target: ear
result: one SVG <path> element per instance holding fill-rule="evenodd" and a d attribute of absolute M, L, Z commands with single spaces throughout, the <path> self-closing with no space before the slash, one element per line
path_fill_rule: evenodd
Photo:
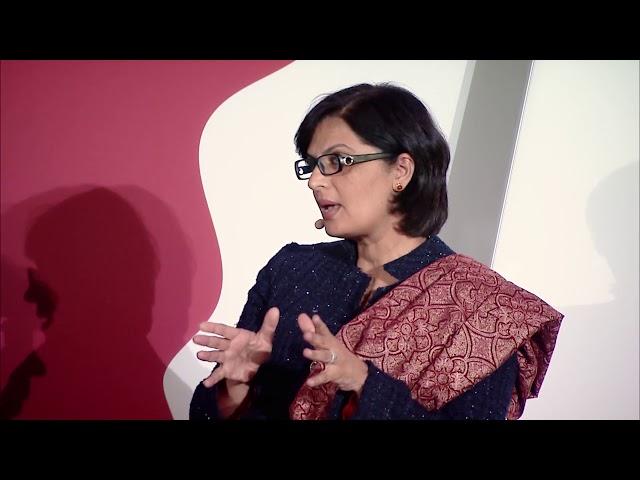
<path fill-rule="evenodd" d="M 398 156 L 396 161 L 393 167 L 393 178 L 394 184 L 401 183 L 405 188 L 412 178 L 415 168 L 415 163 L 413 159 L 408 153 L 403 153 Z"/>

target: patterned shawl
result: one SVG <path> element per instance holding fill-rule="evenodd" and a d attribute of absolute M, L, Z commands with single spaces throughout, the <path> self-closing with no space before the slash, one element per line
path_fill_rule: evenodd
<path fill-rule="evenodd" d="M 473 259 L 459 254 L 453 254 L 434 262 L 406 279 L 340 329 L 336 336 L 349 350 L 391 376 L 406 383 L 413 398 L 429 411 L 437 410 L 487 377 L 516 352 L 519 372 L 508 411 L 507 419 L 516 419 L 521 416 L 527 399 L 537 397 L 551 358 L 563 315 L 536 296 L 506 280 L 494 271 Z M 321 419 L 325 417 L 338 388 L 331 382 L 314 388 L 303 385 L 290 407 L 290 414 L 292 419 Z"/>

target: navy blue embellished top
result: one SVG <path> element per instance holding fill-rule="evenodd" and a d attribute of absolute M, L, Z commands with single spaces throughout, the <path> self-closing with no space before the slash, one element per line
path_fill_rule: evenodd
<path fill-rule="evenodd" d="M 258 331 L 268 308 L 279 307 L 280 318 L 273 340 L 272 355 L 268 362 L 262 365 L 251 382 L 248 405 L 239 418 L 252 419 L 289 419 L 288 409 L 297 392 L 308 376 L 310 363 L 301 353 L 306 345 L 297 323 L 299 313 L 318 313 L 333 334 L 365 308 L 371 305 L 398 283 L 379 288 L 373 292 L 365 307 L 359 304 L 372 278 L 357 267 L 357 248 L 355 242 L 348 240 L 310 245 L 288 244 L 277 253 L 257 275 L 256 283 L 250 290 L 237 327 Z M 515 354 L 493 373 L 468 391 L 460 395 L 436 411 L 428 411 L 411 397 L 409 389 L 402 381 L 392 378 L 367 361 L 368 375 L 355 410 L 350 419 L 505 419 L 518 372 Z M 400 283 L 427 265 L 454 252 L 439 237 L 435 236 L 428 239 L 411 252 L 384 265 L 384 269 Z M 195 389 L 190 406 L 189 419 L 214 420 L 219 418 L 216 399 L 217 387 L 207 388 L 201 382 Z M 338 391 L 330 409 L 329 419 L 338 419 L 350 393 Z"/>

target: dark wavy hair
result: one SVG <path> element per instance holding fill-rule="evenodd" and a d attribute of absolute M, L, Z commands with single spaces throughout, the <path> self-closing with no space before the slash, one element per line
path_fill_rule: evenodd
<path fill-rule="evenodd" d="M 361 84 L 349 87 L 326 96 L 309 111 L 300 125 L 294 139 L 297 152 L 303 157 L 307 157 L 307 151 L 317 126 L 325 117 L 334 116 L 343 119 L 363 141 L 395 156 L 385 161 L 392 165 L 400 154 L 407 153 L 414 159 L 415 167 L 412 179 L 404 190 L 394 195 L 391 212 L 401 214 L 400 230 L 407 235 L 428 237 L 438 233 L 446 221 L 448 214 L 448 204 L 446 184 L 446 174 L 450 160 L 450 152 L 446 140 L 434 122 L 426 106 L 409 90 L 386 83 L 373 85 Z"/>

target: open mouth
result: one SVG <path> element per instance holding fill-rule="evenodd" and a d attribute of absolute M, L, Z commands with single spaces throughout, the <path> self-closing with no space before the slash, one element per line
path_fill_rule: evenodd
<path fill-rule="evenodd" d="M 324 219 L 327 220 L 333 218 L 341 207 L 339 204 L 329 204 L 320 207 L 321 212 Z"/>

